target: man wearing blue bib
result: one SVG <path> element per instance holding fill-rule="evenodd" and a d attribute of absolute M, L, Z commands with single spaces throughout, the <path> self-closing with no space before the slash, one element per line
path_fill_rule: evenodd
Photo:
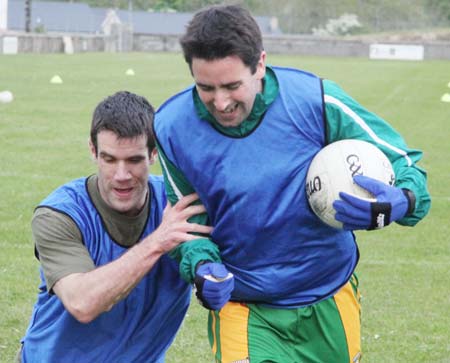
<path fill-rule="evenodd" d="M 190 206 L 198 197 L 195 193 L 182 198 L 173 207 L 167 204 L 162 176 L 149 176 L 149 167 L 156 157 L 155 142 L 152 130 L 154 111 L 146 99 L 128 92 L 119 92 L 102 101 L 95 109 L 91 127 L 90 150 L 98 168 L 96 175 L 74 180 L 58 188 L 42 201 L 35 211 L 32 222 L 32 229 L 37 255 L 41 264 L 41 284 L 28 329 L 23 339 L 19 359 L 22 363 L 106 363 L 164 363 L 165 353 L 181 324 L 189 304 L 191 288 L 189 284 L 180 278 L 177 263 L 165 254 L 183 242 L 198 238 L 195 234 L 209 235 L 211 227 L 187 222 L 189 218 L 206 210 L 202 205 Z"/>
<path fill-rule="evenodd" d="M 359 256 L 353 230 L 373 228 L 371 212 L 373 206 L 390 209 L 388 224 L 392 222 L 412 226 L 427 214 L 430 204 L 425 172 L 416 165 L 422 155 L 420 151 L 409 149 L 399 134 L 382 119 L 366 110 L 334 83 L 298 69 L 267 66 L 260 30 L 249 12 L 238 6 L 214 6 L 198 12 L 189 24 L 180 44 L 196 84 L 167 100 L 157 112 L 154 126 L 169 199 L 173 204 L 185 195 L 195 191 L 208 212 L 193 219 L 197 222 L 215 226 L 210 238 L 199 238 L 178 246 L 172 254 L 180 261 L 180 272 L 185 280 L 195 283 L 199 300 L 210 310 L 208 324 L 210 342 L 216 362 L 339 363 L 358 362 L 361 356 L 360 340 L 360 311 L 358 282 L 354 272 Z M 322 223 L 308 205 L 305 188 L 306 173 L 313 157 L 327 144 L 341 139 L 361 139 L 374 144 L 386 154 L 394 166 L 397 178 L 395 186 L 382 185 L 373 179 L 354 180 L 364 188 L 378 191 L 376 203 L 346 198 L 335 206 L 345 229 L 335 229 Z"/>

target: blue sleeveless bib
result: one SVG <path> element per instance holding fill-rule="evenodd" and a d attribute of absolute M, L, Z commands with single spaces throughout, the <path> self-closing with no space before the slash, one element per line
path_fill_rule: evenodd
<path fill-rule="evenodd" d="M 241 138 L 230 137 L 219 132 L 208 122 L 197 117 L 190 88 L 174 97 L 161 107 L 157 114 L 155 128 L 158 140 L 167 157 L 184 175 L 199 195 L 207 210 L 210 221 L 214 228 L 212 239 L 219 247 L 223 261 L 236 280 L 232 300 L 250 302 L 289 307 L 308 305 L 329 297 L 348 281 L 357 263 L 358 252 L 352 233 L 331 228 L 323 224 L 313 213 L 309 207 L 305 191 L 306 174 L 312 158 L 325 144 L 325 124 L 321 81 L 315 76 L 298 70 L 273 67 L 279 83 L 279 95 L 271 105 L 256 128 L 251 134 Z"/>
<path fill-rule="evenodd" d="M 74 363 L 125 362 L 144 363 L 164 362 L 164 356 L 182 321 L 189 304 L 190 294 L 190 286 L 180 278 L 177 263 L 165 255 L 154 266 L 151 270 L 126 298 L 118 303 L 109 311 L 102 314 L 89 324 L 81 324 L 68 313 L 56 295 L 49 294 L 46 289 L 46 284 L 41 269 L 41 284 L 37 302 L 34 307 L 29 328 L 23 340 L 23 362 L 50 363 Z M 105 230 L 102 221 L 87 192 L 86 178 L 81 178 L 60 187 L 44 200 L 40 205 L 51 208 L 66 214 L 73 219 L 82 234 L 83 241 L 97 267 L 119 258 L 127 249 L 114 242 Z M 150 214 L 142 238 L 153 232 L 161 221 L 163 209 L 166 203 L 162 178 L 149 176 L 150 199 Z"/>

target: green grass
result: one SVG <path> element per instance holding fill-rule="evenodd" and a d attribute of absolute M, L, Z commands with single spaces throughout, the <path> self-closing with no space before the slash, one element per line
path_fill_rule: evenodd
<path fill-rule="evenodd" d="M 357 234 L 361 255 L 358 271 L 363 299 L 363 347 L 365 363 L 396 362 L 450 362 L 450 245 L 449 138 L 450 104 L 440 102 L 441 95 L 450 91 L 447 85 L 450 80 L 450 61 L 407 62 L 371 61 L 363 59 L 272 56 L 268 59 L 271 64 L 299 67 L 336 81 L 357 100 L 389 121 L 408 141 L 409 146 L 424 150 L 425 154 L 421 164 L 428 172 L 433 203 L 430 215 L 415 228 L 390 227 L 378 232 L 362 232 Z M 190 74 L 180 54 L 141 54 L 29 55 L 0 56 L 0 91 L 9 89 L 16 98 L 11 104 L 0 104 L 0 174 L 2 190 L 0 208 L 0 362 L 12 362 L 19 340 L 25 331 L 37 291 L 38 277 L 38 264 L 34 257 L 30 229 L 30 218 L 37 203 L 57 186 L 76 177 L 94 172 L 87 145 L 91 112 L 100 100 L 118 90 L 129 90 L 146 96 L 154 106 L 159 106 L 165 99 L 191 82 Z M 181 330 L 168 354 L 167 362 L 212 362 L 206 335 L 206 312 L 194 300 Z M 56 74 L 60 75 L 64 83 L 59 85 L 50 84 L 49 79 Z M 133 68 L 136 74 L 133 78 L 124 74 L 127 68 Z M 157 165 L 153 172 L 160 173 Z"/>

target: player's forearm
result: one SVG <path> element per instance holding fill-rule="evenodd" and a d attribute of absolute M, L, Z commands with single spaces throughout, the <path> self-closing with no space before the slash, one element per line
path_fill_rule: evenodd
<path fill-rule="evenodd" d="M 78 320 L 83 323 L 87 323 L 93 320 L 102 313 L 110 310 L 116 303 L 125 298 L 149 271 L 162 255 L 162 251 L 154 246 L 158 244 L 152 243 L 153 239 L 146 239 L 131 249 L 118 259 L 108 264 L 86 273 L 79 273 L 70 275 L 62 279 L 56 283 L 53 289 L 56 294 L 60 297 L 67 310 Z"/>
<path fill-rule="evenodd" d="M 202 261 L 221 262 L 220 252 L 216 244 L 208 238 L 199 238 L 180 245 L 170 253 L 170 256 L 178 261 L 180 265 L 180 274 L 183 279 L 189 283 L 193 283 L 195 276 L 195 272 L 197 264 Z"/>
<path fill-rule="evenodd" d="M 210 239 L 200 235 L 198 239 L 182 244 L 177 247 L 170 252 L 170 256 L 175 259 L 180 263 L 180 273 L 182 278 L 189 283 L 193 282 L 195 275 L 195 268 L 198 262 L 206 260 L 213 262 L 221 262 L 220 255 L 217 245 Z M 168 158 L 162 149 L 158 144 L 158 152 L 161 164 L 163 169 L 167 196 L 171 204 L 176 203 L 182 195 L 192 193 L 194 189 L 190 184 L 183 174 Z M 189 220 L 192 223 L 197 223 L 203 225 L 209 225 L 208 215 L 205 213 L 192 216 Z"/>
<path fill-rule="evenodd" d="M 157 145 L 158 149 L 158 154 L 164 175 L 165 187 L 168 200 L 173 205 L 183 196 L 190 194 L 195 192 L 193 187 L 179 169 L 171 162 L 162 149 L 160 145 Z M 189 222 L 205 225 L 209 225 L 209 222 L 207 213 L 202 213 L 192 216 L 189 220 Z M 202 200 L 198 200 L 195 204 L 200 204 Z"/>
<path fill-rule="evenodd" d="M 164 177 L 166 193 L 168 198 L 172 205 L 176 203 L 183 195 L 187 195 L 194 192 L 194 188 L 192 186 L 183 174 L 174 164 L 167 156 L 161 146 L 157 142 L 158 155 L 162 169 Z"/>
<path fill-rule="evenodd" d="M 343 139 L 361 139 L 372 143 L 382 150 L 392 163 L 395 173 L 397 187 L 411 190 L 415 197 L 414 211 L 396 222 L 400 224 L 412 226 L 419 222 L 428 212 L 430 205 L 430 197 L 426 183 L 426 172 L 416 164 L 422 159 L 422 152 L 408 147 L 400 134 L 385 121 L 375 114 L 366 110 L 335 84 L 324 80 L 324 91 L 327 96 L 326 100 L 327 142 L 331 142 Z"/>
<path fill-rule="evenodd" d="M 413 167 L 402 167 L 396 169 L 396 186 L 400 188 L 407 189 L 414 193 L 414 204 L 412 213 L 397 221 L 400 225 L 413 226 L 423 219 L 430 209 L 431 203 L 431 199 L 427 187 L 427 179 L 426 172 L 420 168 L 414 165 Z"/>
<path fill-rule="evenodd" d="M 205 213 L 204 205 L 192 205 L 198 198 L 198 194 L 191 194 L 182 198 L 173 207 L 169 204 L 165 207 L 161 223 L 155 231 L 115 261 L 89 272 L 69 275 L 58 281 L 53 288 L 54 292 L 58 295 L 69 312 L 77 319 L 82 322 L 89 322 L 96 318 L 100 313 L 110 310 L 112 306 L 128 295 L 133 288 L 153 266 L 161 256 L 174 248 L 181 243 L 199 238 L 194 234 L 210 235 L 212 227 L 186 222 L 193 215 Z"/>

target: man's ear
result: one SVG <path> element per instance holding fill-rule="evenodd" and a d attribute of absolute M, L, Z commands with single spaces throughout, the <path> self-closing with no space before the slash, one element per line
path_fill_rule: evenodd
<path fill-rule="evenodd" d="M 96 161 L 97 157 L 97 154 L 96 149 L 91 139 L 89 139 L 88 142 L 89 148 L 93 161 Z"/>
<path fill-rule="evenodd" d="M 257 79 L 263 79 L 265 75 L 266 71 L 266 64 L 265 66 L 266 58 L 266 52 L 264 51 L 262 51 L 260 57 L 260 58 L 257 64 L 256 71 L 257 75 Z"/>
<path fill-rule="evenodd" d="M 149 159 L 149 164 L 152 165 L 156 162 L 158 156 L 158 152 L 156 147 L 150 152 Z"/>

